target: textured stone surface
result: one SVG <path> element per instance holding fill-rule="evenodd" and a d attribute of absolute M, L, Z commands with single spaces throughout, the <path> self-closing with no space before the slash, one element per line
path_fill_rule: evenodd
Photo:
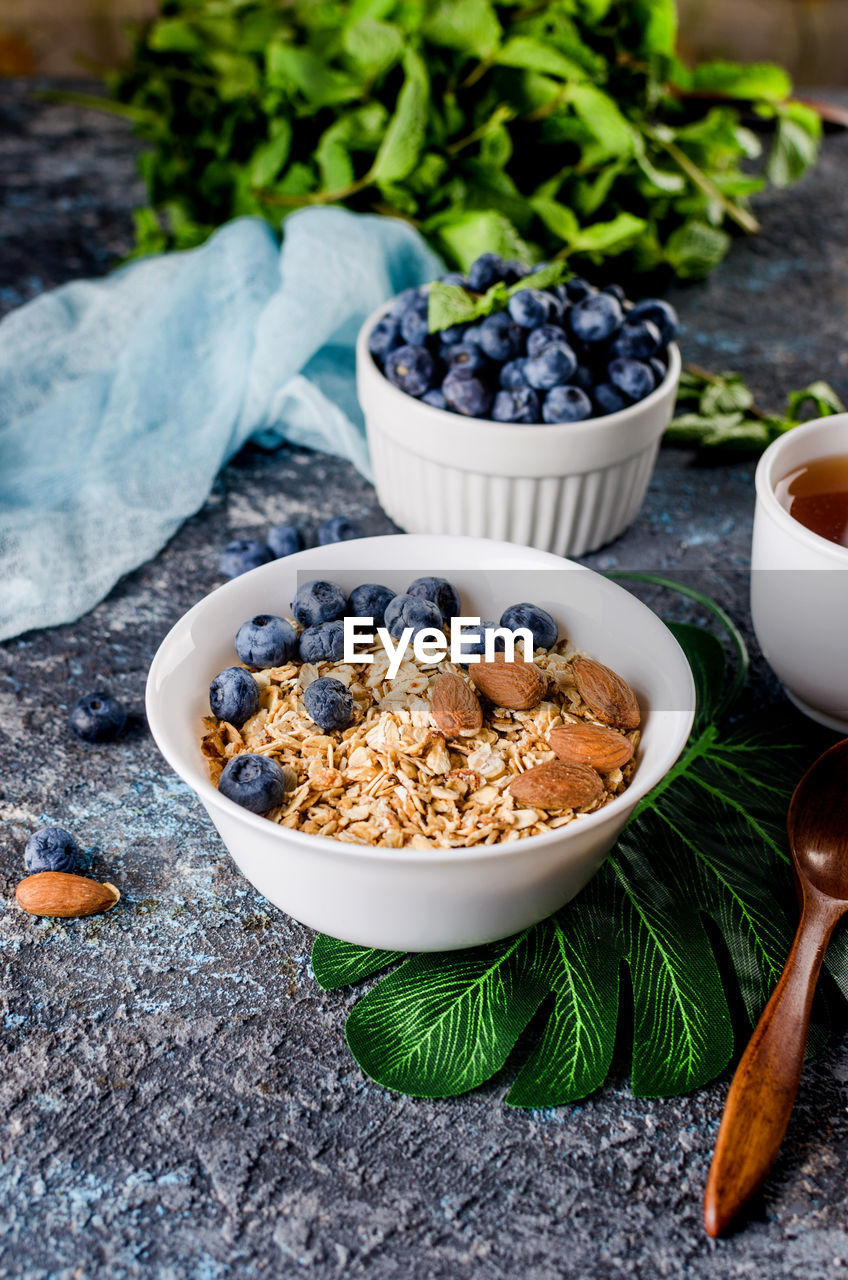
<path fill-rule="evenodd" d="M 468 1098 L 433 1103 L 394 1096 L 365 1080 L 346 1050 L 342 1025 L 355 993 L 321 993 L 309 974 L 310 933 L 268 905 L 236 872 L 194 797 L 161 761 L 144 725 L 142 698 L 147 665 L 162 635 L 184 610 L 219 582 L 217 556 L 225 539 L 279 522 L 355 515 L 371 533 L 390 530 L 369 486 L 341 462 L 287 450 L 271 455 L 249 449 L 224 472 L 207 504 L 155 561 L 124 580 L 104 603 L 75 625 L 27 635 L 0 648 L 0 952 L 2 1000 L 0 1274 L 27 1277 L 105 1277 L 356 1276 L 408 1280 L 554 1280 L 559 1277 L 823 1278 L 848 1269 L 844 1175 L 848 1151 L 848 1052 L 842 1035 L 805 1073 L 799 1103 L 780 1161 L 744 1230 L 718 1246 L 704 1239 L 699 1206 L 727 1080 L 680 1100 L 634 1100 L 623 1055 L 603 1090 L 581 1105 L 527 1114 L 503 1108 L 508 1072 Z M 848 393 L 844 320 L 848 281 L 847 137 L 830 142 L 821 168 L 798 189 L 762 201 L 763 236 L 740 245 L 708 284 L 676 291 L 687 326 L 686 351 L 704 364 L 742 368 L 767 403 L 817 375 Z M 18 86 L 0 89 L 0 298 L 5 308 L 62 279 L 101 271 L 130 244 L 131 152 L 124 126 L 67 107 L 27 104 Z M 619 542 L 589 558 L 593 566 L 673 570 L 718 595 L 743 619 L 752 503 L 752 464 L 701 462 L 682 450 L 665 450 L 638 523 Z M 124 901 L 106 917 L 68 922 L 31 920 L 13 906 L 25 837 L 42 822 L 61 822 L 78 834 L 88 871 L 120 885 Z M 63 723 L 75 697 L 102 683 L 133 710 L 129 730 L 115 746 L 89 747 L 69 737 Z M 789 716 L 787 705 L 759 666 L 755 696 Z"/>

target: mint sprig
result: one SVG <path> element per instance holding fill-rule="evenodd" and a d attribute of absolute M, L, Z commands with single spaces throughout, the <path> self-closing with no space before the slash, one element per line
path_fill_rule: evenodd
<path fill-rule="evenodd" d="M 511 286 L 499 281 L 484 293 L 479 294 L 459 286 L 436 281 L 430 286 L 428 316 L 429 332 L 433 333 L 455 325 L 469 323 L 506 308 L 512 296 L 522 290 L 530 288 L 546 289 L 570 277 L 573 273 L 564 262 L 546 264 Z"/>
<path fill-rule="evenodd" d="M 738 373 L 727 372 L 715 374 L 689 363 L 681 374 L 675 416 L 666 432 L 665 439 L 672 442 L 691 445 L 699 448 L 734 451 L 761 451 L 776 438 L 809 418 L 827 416 L 846 411 L 842 401 L 830 385 L 820 379 L 789 395 L 783 414 L 763 410 L 755 402 L 754 395 Z"/>

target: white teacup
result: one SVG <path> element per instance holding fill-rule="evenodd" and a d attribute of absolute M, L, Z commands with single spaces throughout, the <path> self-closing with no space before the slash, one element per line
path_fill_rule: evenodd
<path fill-rule="evenodd" d="M 756 505 L 752 545 L 751 606 L 754 630 L 765 657 L 785 687 L 787 695 L 802 712 L 829 727 L 848 734 L 848 549 L 815 534 L 789 515 L 774 493 L 779 481 L 795 469 L 823 457 L 848 454 L 848 412 L 806 423 L 775 440 L 763 454 L 756 471 Z"/>

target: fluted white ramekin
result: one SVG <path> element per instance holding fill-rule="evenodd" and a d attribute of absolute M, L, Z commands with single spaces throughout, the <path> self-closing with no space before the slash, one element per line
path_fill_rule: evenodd
<path fill-rule="evenodd" d="M 644 499 L 662 436 L 672 417 L 681 366 L 679 348 L 671 344 L 666 378 L 647 398 L 617 413 L 570 424 L 518 425 L 465 417 L 429 406 L 394 387 L 379 370 L 367 348 L 371 329 L 389 308 L 383 305 L 364 324 L 357 342 L 357 389 L 365 421 L 378 498 L 386 513 L 406 532 L 486 537 L 520 544 L 562 555 L 581 555 L 612 541 L 633 522 Z"/>

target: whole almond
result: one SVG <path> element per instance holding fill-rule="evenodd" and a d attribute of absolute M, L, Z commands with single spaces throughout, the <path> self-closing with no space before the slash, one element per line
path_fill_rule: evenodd
<path fill-rule="evenodd" d="M 590 804 L 602 794 L 603 786 L 600 776 L 593 768 L 583 764 L 568 763 L 557 759 L 543 763 L 522 773 L 508 787 L 515 800 L 534 808 L 547 809 L 582 808 Z"/>
<path fill-rule="evenodd" d="M 549 735 L 548 743 L 561 761 L 586 764 L 604 774 L 621 768 L 632 759 L 634 749 L 631 741 L 621 733 L 612 728 L 585 723 L 554 728 Z"/>
<path fill-rule="evenodd" d="M 545 677 L 536 665 L 518 660 L 511 662 L 506 661 L 503 654 L 496 654 L 494 661 L 469 664 L 469 676 L 477 688 L 496 705 L 513 710 L 527 710 L 539 705 L 547 689 Z"/>
<path fill-rule="evenodd" d="M 20 882 L 16 891 L 16 900 L 23 910 L 33 915 L 53 917 L 79 917 L 92 915 L 109 909 L 115 905 L 120 897 L 119 891 L 113 885 L 68 873 L 47 871 L 30 875 Z"/>
<path fill-rule="evenodd" d="M 472 736 L 482 728 L 482 709 L 474 691 L 459 675 L 452 673 L 440 673 L 435 679 L 431 692 L 431 707 L 433 716 L 439 729 L 448 737 Z"/>
<path fill-rule="evenodd" d="M 584 702 L 594 715 L 605 724 L 625 730 L 631 730 L 639 727 L 641 719 L 639 706 L 631 688 L 623 678 L 609 668 L 590 658 L 579 656 L 574 658 L 572 665 L 577 689 Z"/>

